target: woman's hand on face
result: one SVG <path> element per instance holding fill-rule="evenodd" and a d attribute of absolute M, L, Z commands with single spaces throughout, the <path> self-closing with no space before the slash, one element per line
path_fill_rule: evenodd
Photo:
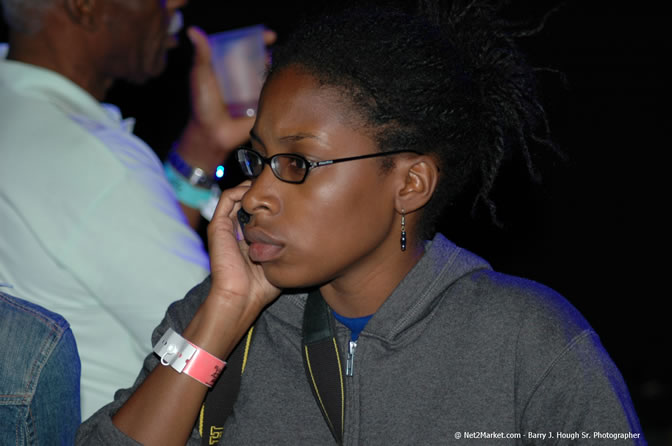
<path fill-rule="evenodd" d="M 240 310 L 244 312 L 249 309 L 258 313 L 279 295 L 280 290 L 269 283 L 265 276 L 261 265 L 253 263 L 248 257 L 248 246 L 244 239 L 243 233 L 237 218 L 237 212 L 241 208 L 240 201 L 250 186 L 251 182 L 247 181 L 238 186 L 224 191 L 221 196 L 212 220 L 208 227 L 208 241 L 212 276 L 211 297 L 227 299 L 233 303 L 241 305 Z"/>

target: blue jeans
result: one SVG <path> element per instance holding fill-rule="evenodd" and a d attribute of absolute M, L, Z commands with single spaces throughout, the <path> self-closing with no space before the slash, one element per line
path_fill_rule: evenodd
<path fill-rule="evenodd" d="M 0 292 L 0 445 L 73 445 L 76 431 L 81 421 L 79 392 L 81 368 L 74 337 L 66 320 L 62 317 L 39 306 Z"/>

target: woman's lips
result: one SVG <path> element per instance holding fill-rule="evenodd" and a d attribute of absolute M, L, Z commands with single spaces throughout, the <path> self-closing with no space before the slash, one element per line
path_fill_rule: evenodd
<path fill-rule="evenodd" d="M 271 261 L 276 259 L 280 256 L 283 246 L 261 243 L 251 243 L 249 246 L 249 255 L 250 259 L 254 262 L 266 262 Z"/>
<path fill-rule="evenodd" d="M 284 247 L 282 243 L 266 233 L 262 230 L 255 227 L 250 227 L 246 226 L 244 229 L 245 238 L 249 246 L 249 251 L 248 251 L 250 259 L 255 262 L 267 262 L 277 259 L 281 254 Z"/>

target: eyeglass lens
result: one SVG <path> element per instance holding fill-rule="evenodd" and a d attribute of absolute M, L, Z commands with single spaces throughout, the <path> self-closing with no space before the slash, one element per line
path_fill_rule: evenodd
<path fill-rule="evenodd" d="M 259 175 L 263 169 L 264 164 L 262 159 L 253 152 L 246 150 L 238 150 L 236 154 L 239 164 L 240 165 L 244 175 L 251 177 L 255 177 Z"/>
<path fill-rule="evenodd" d="M 308 167 L 306 160 L 299 156 L 288 154 L 282 154 L 270 157 L 270 165 L 275 175 L 282 180 L 290 182 L 302 182 L 307 175 Z M 237 152 L 238 161 L 245 175 L 252 178 L 259 176 L 263 170 L 264 166 L 269 160 L 265 159 L 259 154 L 251 150 L 242 149 Z"/>

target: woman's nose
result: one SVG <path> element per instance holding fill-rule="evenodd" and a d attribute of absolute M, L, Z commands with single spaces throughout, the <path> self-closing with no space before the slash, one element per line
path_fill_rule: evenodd
<path fill-rule="evenodd" d="M 253 180 L 249 190 L 246 192 L 241 201 L 242 208 L 249 214 L 253 216 L 260 214 L 272 215 L 278 212 L 281 207 L 281 202 L 278 183 L 283 183 L 276 178 L 269 165 L 265 165 L 260 175 Z"/>

